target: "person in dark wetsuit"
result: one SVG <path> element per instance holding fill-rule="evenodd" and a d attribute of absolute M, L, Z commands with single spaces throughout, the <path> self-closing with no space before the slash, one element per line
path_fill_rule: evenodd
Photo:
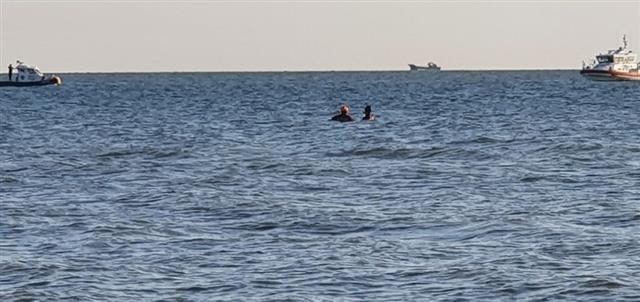
<path fill-rule="evenodd" d="M 13 80 L 12 79 L 13 68 L 12 64 L 9 64 L 8 69 L 8 73 L 9 81 Z"/>
<path fill-rule="evenodd" d="M 343 105 L 340 109 L 340 114 L 336 115 L 331 118 L 332 121 L 346 122 L 350 122 L 354 121 L 352 117 L 348 114 L 349 112 L 349 108 L 347 105 Z"/>
<path fill-rule="evenodd" d="M 375 115 L 372 114 L 372 110 L 370 105 L 368 104 L 367 104 L 364 110 L 364 118 L 363 116 L 362 120 L 373 120 L 375 119 Z"/>

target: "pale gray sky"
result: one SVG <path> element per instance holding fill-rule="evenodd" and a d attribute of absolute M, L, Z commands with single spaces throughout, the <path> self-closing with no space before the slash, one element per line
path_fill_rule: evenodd
<path fill-rule="evenodd" d="M 596 53 L 620 46 L 622 35 L 626 33 L 632 50 L 640 51 L 640 0 L 613 1 L 543 1 L 435 1 L 297 0 L 241 0 L 237 1 L 201 0 L 128 1 L 120 0 L 0 0 L 0 65 L 5 66 L 18 59 L 40 66 L 44 72 L 176 71 L 406 70 L 408 62 L 422 64 L 432 60 L 447 69 L 580 69 L 582 60 L 591 60 Z"/>

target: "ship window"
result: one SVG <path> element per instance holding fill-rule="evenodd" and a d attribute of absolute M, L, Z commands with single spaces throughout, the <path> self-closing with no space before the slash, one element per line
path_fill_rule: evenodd
<path fill-rule="evenodd" d="M 597 59 L 599 63 L 609 63 L 613 62 L 613 56 L 598 56 Z"/>

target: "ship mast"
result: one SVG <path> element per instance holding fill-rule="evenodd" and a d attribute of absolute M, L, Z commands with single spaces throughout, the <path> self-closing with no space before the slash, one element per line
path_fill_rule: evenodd
<path fill-rule="evenodd" d="M 623 49 L 626 49 L 628 44 L 626 37 L 626 33 L 624 36 L 623 34 Z"/>

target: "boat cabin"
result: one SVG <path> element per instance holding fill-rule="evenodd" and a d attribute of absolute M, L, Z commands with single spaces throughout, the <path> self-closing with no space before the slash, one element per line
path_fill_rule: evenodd
<path fill-rule="evenodd" d="M 637 54 L 628 49 L 628 44 L 625 35 L 623 38 L 623 46 L 616 49 L 610 50 L 606 53 L 597 55 L 594 63 L 588 66 L 584 66 L 584 69 L 595 69 L 608 70 L 610 69 L 620 71 L 625 71 L 634 70 L 638 68 L 638 58 Z"/>
<path fill-rule="evenodd" d="M 17 71 L 12 78 L 12 81 L 19 82 L 36 82 L 41 81 L 45 78 L 43 73 L 35 66 L 26 65 L 24 62 L 18 61 L 16 66 L 13 69 Z"/>

